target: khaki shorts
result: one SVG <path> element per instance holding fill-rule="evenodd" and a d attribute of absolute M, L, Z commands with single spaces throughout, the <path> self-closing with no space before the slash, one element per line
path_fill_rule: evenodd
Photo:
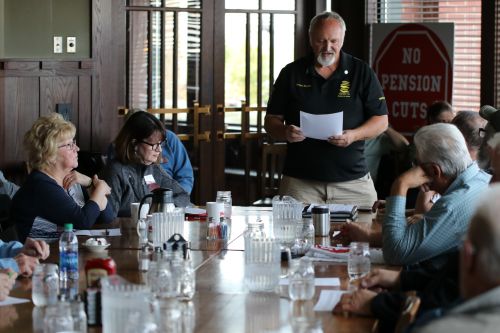
<path fill-rule="evenodd" d="M 368 172 L 366 175 L 358 179 L 342 182 L 325 182 L 295 178 L 284 175 L 281 181 L 279 191 L 280 195 L 289 195 L 300 201 L 307 203 L 325 203 L 354 204 L 360 206 L 372 206 L 377 199 L 377 195 L 372 178 Z"/>

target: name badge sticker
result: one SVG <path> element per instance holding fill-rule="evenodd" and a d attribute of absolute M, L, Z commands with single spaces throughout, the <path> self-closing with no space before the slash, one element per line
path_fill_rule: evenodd
<path fill-rule="evenodd" d="M 153 175 L 149 174 L 144 176 L 144 179 L 147 185 L 156 183 L 155 179 L 154 179 Z"/>

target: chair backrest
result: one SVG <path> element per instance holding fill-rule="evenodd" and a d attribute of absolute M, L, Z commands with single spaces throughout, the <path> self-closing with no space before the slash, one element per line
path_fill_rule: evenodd
<path fill-rule="evenodd" d="M 78 154 L 78 166 L 76 169 L 77 171 L 90 177 L 100 173 L 101 169 L 105 166 L 104 155 L 99 152 L 79 151 Z"/>
<path fill-rule="evenodd" d="M 261 181 L 261 198 L 272 197 L 278 193 L 281 178 L 286 154 L 287 148 L 286 143 L 264 143 L 262 146 L 262 158 Z"/>
<path fill-rule="evenodd" d="M 417 296 L 415 291 L 411 291 L 406 293 L 407 297 L 403 308 L 395 328 L 395 333 L 403 333 L 415 319 L 420 305 L 420 298 Z"/>

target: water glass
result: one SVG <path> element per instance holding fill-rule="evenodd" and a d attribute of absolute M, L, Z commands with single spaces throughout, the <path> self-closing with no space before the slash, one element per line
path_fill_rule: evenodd
<path fill-rule="evenodd" d="M 304 333 L 323 333 L 321 319 L 315 316 L 314 306 L 314 302 L 311 300 L 304 301 L 300 300 L 290 302 L 291 307 L 290 310 L 289 321 L 291 324 L 293 332 Z"/>
<path fill-rule="evenodd" d="M 103 333 L 121 333 L 126 332 L 128 320 L 134 313 L 139 313 L 139 318 L 146 318 L 150 312 L 149 300 L 152 295 L 148 286 L 130 284 L 116 275 L 101 278 L 102 292 L 102 319 Z"/>
<path fill-rule="evenodd" d="M 59 291 L 59 279 L 58 266 L 55 264 L 37 264 L 35 267 L 32 280 L 32 299 L 35 306 L 42 306 L 56 304 Z"/>
<path fill-rule="evenodd" d="M 196 285 L 195 271 L 192 266 L 191 260 L 186 260 L 182 259 L 174 264 L 175 266 L 174 271 L 175 269 L 176 278 L 178 286 L 178 293 L 177 298 L 181 300 L 188 301 L 192 299 L 195 293 Z"/>
<path fill-rule="evenodd" d="M 47 306 L 45 311 L 44 326 L 44 333 L 72 332 L 74 328 L 73 325 L 74 325 L 70 307 L 67 302 L 59 302 L 54 305 Z"/>
<path fill-rule="evenodd" d="M 310 300 L 314 297 L 315 289 L 315 277 L 314 268 L 311 260 L 307 257 L 302 257 L 301 259 L 290 261 L 291 267 L 290 272 L 288 277 L 289 281 L 289 296 L 292 301 L 299 300 Z"/>
<path fill-rule="evenodd" d="M 44 325 L 45 311 L 46 307 L 34 306 L 32 312 L 32 332 L 35 333 L 43 333 Z"/>
<path fill-rule="evenodd" d="M 176 298 L 158 298 L 152 302 L 154 317 L 158 328 L 158 332 L 181 333 L 182 331 L 182 308 Z"/>
<path fill-rule="evenodd" d="M 365 242 L 351 242 L 349 247 L 348 264 L 348 274 L 351 281 L 357 280 L 367 275 L 370 271 L 371 266 L 370 257 L 369 244 Z"/>
<path fill-rule="evenodd" d="M 184 301 L 180 303 L 181 308 L 182 318 L 181 320 L 182 324 L 182 332 L 185 333 L 194 333 L 196 324 L 196 311 L 194 305 L 191 301 Z"/>
<path fill-rule="evenodd" d="M 150 263 L 150 268 L 147 275 L 147 285 L 151 288 L 151 292 L 156 296 L 161 297 L 170 297 L 178 295 L 178 287 L 177 282 L 175 278 L 171 269 L 170 262 L 165 259 L 161 259 L 158 261 Z"/>

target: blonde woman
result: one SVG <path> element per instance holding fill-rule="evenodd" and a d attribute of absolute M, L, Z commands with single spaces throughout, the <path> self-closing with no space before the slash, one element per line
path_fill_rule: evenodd
<path fill-rule="evenodd" d="M 28 155 L 28 165 L 30 172 L 26 182 L 21 187 L 13 198 L 12 212 L 20 240 L 24 241 L 28 236 L 36 238 L 50 238 L 57 237 L 57 226 L 62 226 L 66 223 L 72 223 L 76 229 L 88 229 L 97 222 L 102 223 L 110 222 L 113 218 L 106 196 L 112 191 L 106 183 L 95 176 L 91 178 L 73 170 L 78 166 L 78 154 L 79 148 L 74 139 L 76 131 L 74 124 L 64 120 L 59 114 L 54 113 L 38 119 L 24 136 L 24 145 Z"/>

